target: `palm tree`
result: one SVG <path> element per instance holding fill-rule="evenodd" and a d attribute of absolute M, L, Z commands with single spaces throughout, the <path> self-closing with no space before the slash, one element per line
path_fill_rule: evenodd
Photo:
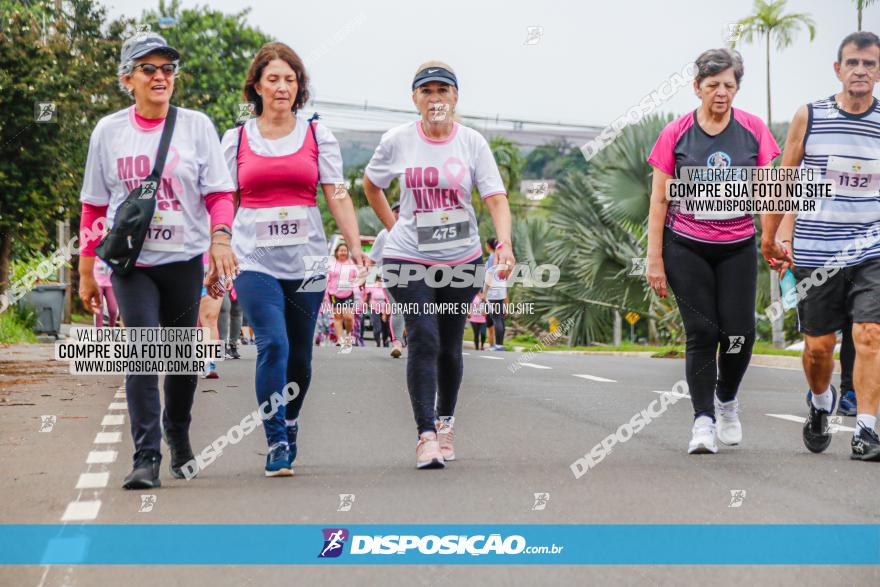
<path fill-rule="evenodd" d="M 767 108 L 767 125 L 772 128 L 770 48 L 771 42 L 775 40 L 777 50 L 782 51 L 793 44 L 796 33 L 803 27 L 808 30 L 811 42 L 815 36 L 815 23 L 807 13 L 784 13 L 788 0 L 767 1 L 763 0 L 755 0 L 752 15 L 742 19 L 737 23 L 741 28 L 741 39 L 747 43 L 763 40 L 765 44 Z M 785 345 L 782 318 L 773 321 L 773 344 L 779 348 Z M 771 276 L 771 299 L 775 302 L 780 299 L 780 293 L 778 276 L 774 272 Z M 735 47 L 737 40 L 733 39 L 731 46 Z"/>
<path fill-rule="evenodd" d="M 863 9 L 875 3 L 876 0 L 854 0 L 856 4 L 857 8 L 857 30 L 860 31 L 862 30 L 862 17 Z"/>
<path fill-rule="evenodd" d="M 771 41 L 775 41 L 777 51 L 782 51 L 793 44 L 796 33 L 803 27 L 807 28 L 811 42 L 815 36 L 815 24 L 812 18 L 806 13 L 797 13 L 783 14 L 788 0 L 777 0 L 769 2 L 765 0 L 755 0 L 754 7 L 754 14 L 740 20 L 737 24 L 742 27 L 741 39 L 748 44 L 756 40 L 765 42 L 767 98 L 767 125 L 772 127 L 771 98 L 770 50 Z M 737 39 L 731 43 L 735 47 Z"/>

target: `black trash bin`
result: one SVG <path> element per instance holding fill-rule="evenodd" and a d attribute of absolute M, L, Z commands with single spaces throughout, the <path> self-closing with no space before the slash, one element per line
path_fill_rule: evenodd
<path fill-rule="evenodd" d="M 32 308 L 36 315 L 37 319 L 34 331 L 39 334 L 49 334 L 58 338 L 60 334 L 61 319 L 63 314 L 65 293 L 67 285 L 62 283 L 38 284 L 23 298 L 22 303 Z"/>

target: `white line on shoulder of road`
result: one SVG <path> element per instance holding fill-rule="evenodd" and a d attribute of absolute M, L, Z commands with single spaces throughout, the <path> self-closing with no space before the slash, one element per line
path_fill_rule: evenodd
<path fill-rule="evenodd" d="M 551 369 L 551 367 L 538 364 L 530 363 L 520 363 L 520 365 L 537 369 Z"/>
<path fill-rule="evenodd" d="M 63 521 L 83 521 L 94 520 L 97 516 L 101 506 L 101 500 L 96 500 L 92 501 L 76 501 L 69 503 L 61 519 Z"/>
<path fill-rule="evenodd" d="M 689 399 L 692 397 L 688 394 L 684 394 L 667 390 L 652 390 L 653 393 L 662 394 L 668 394 L 672 396 L 677 397 L 680 399 Z"/>
<path fill-rule="evenodd" d="M 113 444 L 121 442 L 121 432 L 98 432 L 94 440 L 94 444 Z"/>
<path fill-rule="evenodd" d="M 802 424 L 806 422 L 806 418 L 798 416 L 785 414 L 764 414 L 767 416 L 783 420 Z M 856 432 L 855 428 L 850 427 L 838 424 L 830 424 L 829 427 L 831 432 Z"/>
<path fill-rule="evenodd" d="M 489 356 L 483 355 L 479 355 L 480 358 L 494 360 L 504 360 L 503 358 L 499 357 Z"/>
<path fill-rule="evenodd" d="M 127 410 L 127 403 L 119 402 L 113 402 L 108 406 L 108 410 Z"/>
<path fill-rule="evenodd" d="M 114 450 L 107 450 L 103 451 L 97 450 L 95 451 L 91 451 L 88 456 L 86 462 L 88 464 L 107 464 L 115 462 L 119 453 Z"/>
<path fill-rule="evenodd" d="M 96 473 L 81 473 L 75 489 L 101 489 L 106 487 L 109 482 L 109 472 L 100 472 Z"/>
<path fill-rule="evenodd" d="M 574 374 L 573 376 L 593 381 L 609 383 L 610 382 L 618 382 L 615 380 L 609 379 L 591 375 L 585 374 Z"/>
<path fill-rule="evenodd" d="M 111 426 L 120 425 L 124 424 L 124 415 L 117 415 L 109 414 L 105 415 L 101 423 L 102 426 Z"/>

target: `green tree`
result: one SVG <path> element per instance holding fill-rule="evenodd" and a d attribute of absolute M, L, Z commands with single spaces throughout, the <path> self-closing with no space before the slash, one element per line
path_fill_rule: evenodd
<path fill-rule="evenodd" d="M 781 52 L 793 44 L 796 34 L 803 28 L 807 28 L 811 42 L 815 37 L 815 24 L 812 18 L 807 13 L 784 13 L 786 8 L 787 0 L 754 0 L 753 14 L 740 20 L 737 24 L 743 27 L 741 37 L 744 43 L 763 42 L 765 47 L 767 112 L 767 123 L 770 127 L 772 123 L 771 100 L 771 90 L 770 45 L 775 41 L 776 49 Z M 733 40 L 732 46 L 736 46 L 737 40 Z"/>
<path fill-rule="evenodd" d="M 232 15 L 206 7 L 181 8 L 178 0 L 168 3 L 160 0 L 157 10 L 145 11 L 139 20 L 139 24 L 147 24 L 164 36 L 170 45 L 181 52 L 180 72 L 175 83 L 174 104 L 206 112 L 221 133 L 234 125 L 238 112 L 238 105 L 244 102 L 243 89 L 248 68 L 254 56 L 261 46 L 273 39 L 247 23 L 248 8 Z M 173 18 L 176 24 L 163 30 L 159 28 L 159 17 Z"/>
<path fill-rule="evenodd" d="M 525 159 L 522 172 L 523 177 L 531 179 L 561 179 L 566 173 L 573 171 L 588 172 L 588 165 L 580 149 L 564 140 L 559 140 L 536 147 L 529 152 Z"/>
<path fill-rule="evenodd" d="M 877 1 L 875 0 L 853 0 L 856 4 L 857 10 L 857 30 L 860 31 L 862 30 L 862 22 L 863 10 Z"/>
<path fill-rule="evenodd" d="M 56 221 L 68 218 L 76 208 L 90 132 L 96 119 L 118 106 L 123 96 L 114 88 L 115 55 L 118 51 L 117 37 L 123 28 L 116 22 L 103 31 L 106 11 L 92 0 L 71 0 L 62 4 L 48 1 L 24 3 L 7 0 L 0 0 L 4 23 L 0 31 L 0 108 L 3 114 L 0 124 L 0 277 L 0 293 L 7 287 L 10 262 L 13 252 L 25 258 L 40 251 L 54 239 Z M 36 103 L 54 104 L 54 123 L 35 122 Z"/>
<path fill-rule="evenodd" d="M 752 15 L 742 19 L 736 23 L 743 27 L 741 39 L 748 44 L 756 41 L 765 43 L 767 116 L 767 123 L 772 129 L 770 45 L 774 40 L 777 51 L 782 51 L 793 44 L 796 35 L 802 27 L 808 30 L 811 42 L 815 36 L 815 23 L 807 13 L 785 13 L 787 0 L 755 0 Z M 773 344 L 778 347 L 784 346 L 783 322 L 779 319 L 773 322 Z M 778 279 L 775 274 L 770 276 L 771 298 L 774 302 L 780 300 L 780 292 Z M 730 45 L 736 46 L 736 38 Z"/>

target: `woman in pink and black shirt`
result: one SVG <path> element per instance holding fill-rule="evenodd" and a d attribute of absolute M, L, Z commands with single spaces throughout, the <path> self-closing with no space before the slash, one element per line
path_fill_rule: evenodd
<path fill-rule="evenodd" d="M 204 285 L 213 286 L 221 276 L 232 279 L 238 265 L 230 246 L 231 226 L 234 210 L 231 179 L 222 157 L 217 134 L 210 119 L 201 112 L 179 108 L 157 196 L 156 210 L 134 270 L 124 276 L 113 273 L 111 283 L 126 327 L 196 327 L 203 276 L 202 254 L 208 250 L 210 270 Z M 132 189 L 151 173 L 173 90 L 180 54 L 155 33 L 137 34 L 123 44 L 119 68 L 120 85 L 134 99 L 135 105 L 102 118 L 92 132 L 80 198 L 82 202 L 80 276 L 80 298 L 94 313 L 101 312 L 100 290 L 93 273 L 97 240 L 87 240 L 89 229 L 104 216 L 111 226 L 117 210 Z M 159 487 L 160 441 L 162 428 L 171 454 L 170 472 L 179 479 L 184 477 L 181 467 L 193 458 L 189 437 L 190 416 L 198 375 L 164 375 L 165 410 L 161 410 L 157 375 L 126 375 L 126 395 L 135 449 L 133 470 L 124 481 L 125 489 L 143 489 Z"/>
<path fill-rule="evenodd" d="M 303 63 L 293 50 L 280 42 L 263 45 L 250 66 L 244 88 L 245 100 L 254 103 L 257 116 L 238 128 L 228 130 L 221 139 L 227 164 L 238 187 L 239 207 L 235 218 L 233 248 L 243 270 L 234 283 L 247 319 L 255 331 L 258 350 L 255 385 L 258 403 L 269 402 L 272 394 L 281 394 L 288 383 L 295 384 L 296 397 L 263 422 L 269 448 L 265 469 L 265 476 L 291 476 L 296 447 L 300 411 L 310 383 L 313 335 L 326 284 L 327 244 L 317 200 L 318 185 L 323 189 L 327 204 L 348 244 L 353 263 L 364 266 L 355 211 L 347 192 L 335 188 L 344 181 L 342 159 L 338 143 L 328 128 L 296 114 L 309 99 L 308 79 Z"/>
<path fill-rule="evenodd" d="M 698 109 L 669 123 L 661 133 L 648 159 L 654 170 L 648 229 L 648 253 L 646 279 L 653 290 L 662 297 L 667 296 L 667 282 L 675 294 L 686 332 L 686 377 L 695 412 L 695 420 L 688 453 L 717 453 L 716 435 L 723 444 L 734 445 L 740 443 L 742 434 L 738 413 L 737 390 L 748 366 L 755 337 L 755 306 L 757 263 L 754 220 L 751 215 L 741 214 L 702 216 L 686 213 L 678 202 L 669 203 L 666 198 L 667 182 L 682 175 L 682 167 L 711 167 L 744 168 L 768 165 L 781 152 L 767 126 L 757 117 L 731 106 L 744 72 L 740 53 L 727 49 L 708 50 L 698 57 L 694 90 L 703 103 Z"/>

